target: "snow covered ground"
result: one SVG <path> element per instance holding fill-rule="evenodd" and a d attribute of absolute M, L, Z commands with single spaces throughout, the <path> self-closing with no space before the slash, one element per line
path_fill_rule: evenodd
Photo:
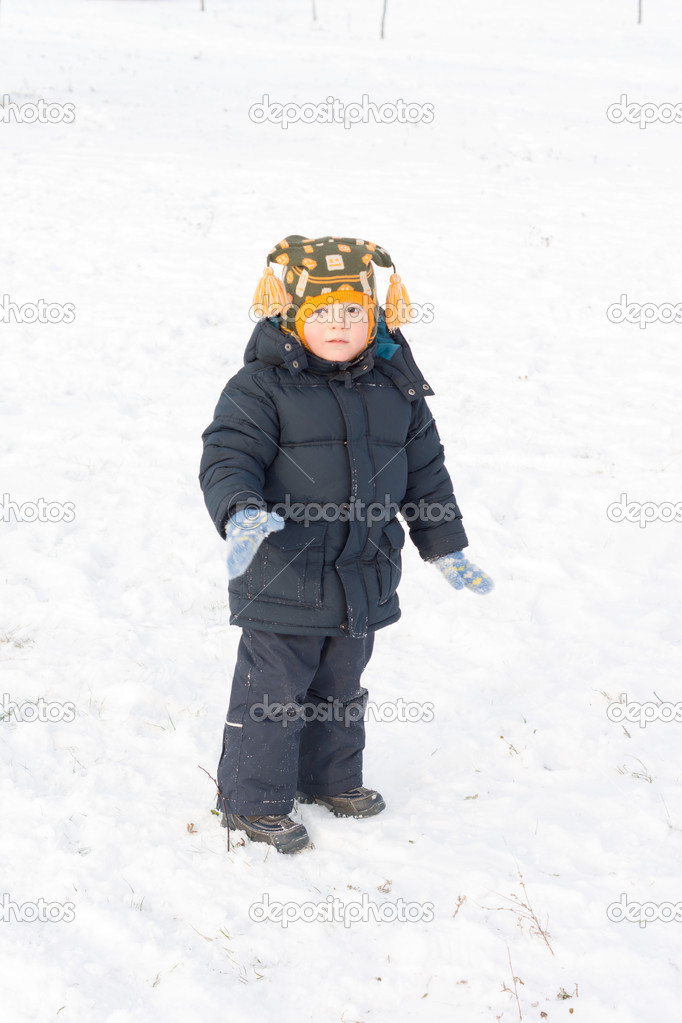
<path fill-rule="evenodd" d="M 611 322 L 606 309 L 621 300 L 663 310 L 682 301 L 680 160 L 682 124 L 608 120 L 610 104 L 682 103 L 679 56 L 682 9 L 674 0 L 646 1 L 639 27 L 635 0 L 484 0 L 480 3 L 390 0 L 383 42 L 380 0 L 317 1 L 317 21 L 306 2 L 183 0 L 5 0 L 0 13 L 1 175 L 0 324 L 2 817 L 1 852 L 3 1018 L 110 1023 L 211 1020 L 409 1021 L 580 1020 L 586 1023 L 676 1022 L 682 990 L 681 588 L 680 323 Z M 431 398 L 476 561 L 497 580 L 491 597 L 454 592 L 407 547 L 400 623 L 380 632 L 365 680 L 379 716 L 389 717 L 397 700 L 432 702 L 432 721 L 369 721 L 365 779 L 384 793 L 389 809 L 374 821 L 339 821 L 317 806 L 299 809 L 316 848 L 288 858 L 251 844 L 231 848 L 212 811 L 215 770 L 239 630 L 229 626 L 222 544 L 207 515 L 197 481 L 201 433 L 251 334 L 248 307 L 269 247 L 288 233 L 369 237 L 389 249 L 415 303 L 434 305 L 433 323 L 415 323 L 407 334 L 436 396 Z M 432 103 L 430 123 L 276 124 L 248 119 L 264 95 L 279 103 Z M 264 897 L 288 909 L 337 900 L 337 921 L 256 919 Z M 407 903 L 418 904 L 419 921 L 394 919 Z M 363 900 L 373 918 L 353 921 Z"/>

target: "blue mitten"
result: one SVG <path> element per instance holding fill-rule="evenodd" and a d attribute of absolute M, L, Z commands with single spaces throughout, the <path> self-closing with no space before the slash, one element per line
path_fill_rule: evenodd
<path fill-rule="evenodd" d="M 286 521 L 276 512 L 269 513 L 263 508 L 249 507 L 236 511 L 226 526 L 225 534 L 227 549 L 226 561 L 229 580 L 244 574 L 253 559 L 261 543 L 269 533 L 283 529 Z"/>
<path fill-rule="evenodd" d="M 467 558 L 459 551 L 442 556 L 431 561 L 442 573 L 449 584 L 459 591 L 464 587 L 481 594 L 487 594 L 494 588 L 494 581 L 476 566 L 469 562 Z"/>

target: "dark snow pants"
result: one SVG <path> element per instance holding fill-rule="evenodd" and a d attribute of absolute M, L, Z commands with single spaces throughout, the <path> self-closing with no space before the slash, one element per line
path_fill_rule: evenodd
<path fill-rule="evenodd" d="M 373 632 L 363 639 L 346 637 L 280 634 L 244 628 L 240 639 L 217 777 L 220 792 L 219 807 L 245 815 L 290 813 L 297 789 L 312 795 L 336 795 L 362 784 L 362 752 L 365 742 L 364 715 L 368 694 L 359 681 L 373 651 Z"/>

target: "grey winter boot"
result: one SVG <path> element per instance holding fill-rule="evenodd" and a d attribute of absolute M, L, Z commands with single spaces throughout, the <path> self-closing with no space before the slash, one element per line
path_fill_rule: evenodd
<path fill-rule="evenodd" d="M 231 829 L 244 831 L 251 840 L 257 842 L 264 842 L 274 846 L 279 853 L 294 853 L 304 848 L 310 844 L 309 836 L 304 826 L 295 822 L 286 814 L 246 816 L 227 812 L 221 815 L 221 825 Z"/>
<path fill-rule="evenodd" d="M 373 816 L 385 809 L 385 803 L 379 792 L 362 787 L 356 787 L 346 792 L 332 796 L 314 796 L 299 792 L 296 793 L 296 797 L 300 803 L 310 804 L 315 803 L 325 806 L 329 809 L 338 817 L 346 817 L 363 818 Z"/>

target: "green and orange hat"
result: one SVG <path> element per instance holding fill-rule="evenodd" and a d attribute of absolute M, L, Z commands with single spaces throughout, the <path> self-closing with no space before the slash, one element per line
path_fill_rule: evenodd
<path fill-rule="evenodd" d="M 292 334 L 305 345 L 304 328 L 306 319 L 321 306 L 338 302 L 353 303 L 363 306 L 368 311 L 369 327 L 366 345 L 376 336 L 378 313 L 375 276 L 372 264 L 382 267 L 393 266 L 386 302 L 386 324 L 390 332 L 409 321 L 411 313 L 409 298 L 388 252 L 380 246 L 362 239 L 339 237 L 308 238 L 291 234 L 273 247 L 267 255 L 266 264 L 275 263 L 283 268 L 283 280 L 276 276 L 267 264 L 253 298 L 253 309 L 259 317 L 281 315 L 281 327 L 284 332 Z"/>

